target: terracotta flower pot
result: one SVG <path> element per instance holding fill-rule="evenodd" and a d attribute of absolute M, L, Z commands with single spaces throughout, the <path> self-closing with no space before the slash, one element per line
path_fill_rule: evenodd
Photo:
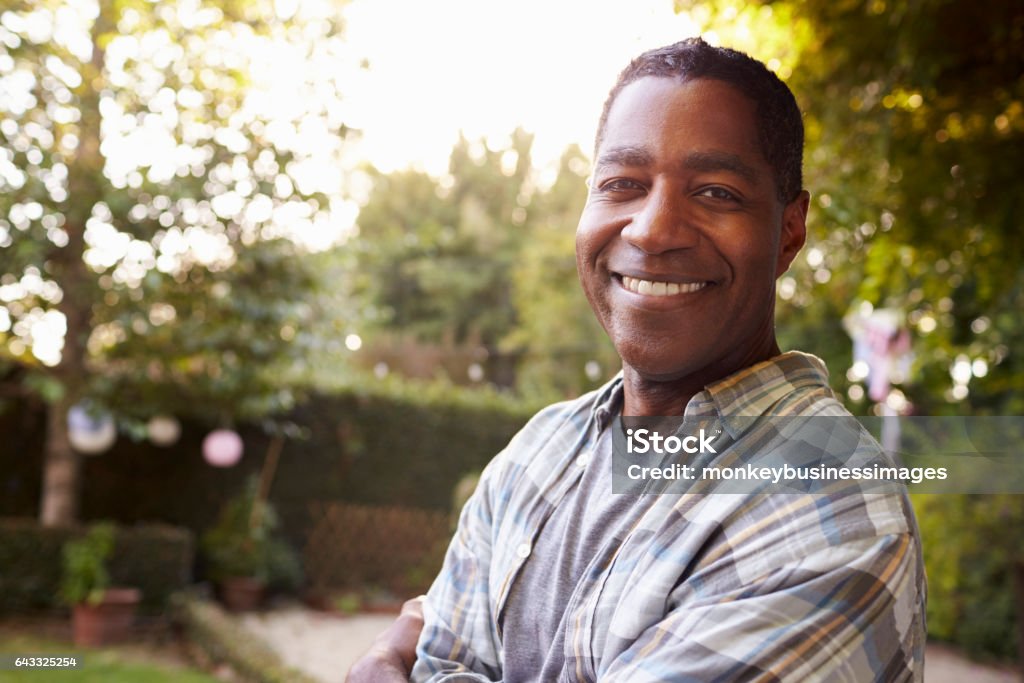
<path fill-rule="evenodd" d="M 263 580 L 252 577 L 228 577 L 219 582 L 219 591 L 221 600 L 230 611 L 250 611 L 259 607 L 263 600 L 266 588 L 266 584 Z"/>
<path fill-rule="evenodd" d="M 82 603 L 73 606 L 72 621 L 74 644 L 78 646 L 97 647 L 126 640 L 131 633 L 137 607 L 141 599 L 141 591 L 135 588 L 116 587 L 106 589 L 100 602 L 96 604 Z"/>

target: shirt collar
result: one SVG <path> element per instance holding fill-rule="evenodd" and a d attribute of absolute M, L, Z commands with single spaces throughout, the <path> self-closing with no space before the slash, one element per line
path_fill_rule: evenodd
<path fill-rule="evenodd" d="M 597 390 L 590 416 L 592 420 L 596 421 L 599 430 L 603 430 L 608 425 L 612 419 L 620 413 L 624 396 L 622 371 L 620 370 L 613 378 L 602 387 Z"/>
<path fill-rule="evenodd" d="M 828 371 L 823 361 L 815 356 L 797 351 L 790 351 L 739 371 L 710 385 L 691 399 L 684 414 L 690 416 L 692 407 L 695 414 L 707 414 L 709 408 L 717 413 L 723 424 L 733 437 L 737 438 L 753 426 L 755 420 L 749 419 L 769 414 L 780 401 L 797 389 L 809 387 L 828 387 Z"/>
<path fill-rule="evenodd" d="M 739 371 L 710 385 L 690 399 L 684 410 L 684 417 L 704 417 L 716 414 L 733 437 L 737 438 L 751 427 L 754 421 L 749 418 L 767 414 L 777 402 L 797 388 L 812 386 L 828 386 L 828 370 L 821 358 L 799 351 L 790 351 Z M 621 371 L 596 392 L 590 417 L 597 422 L 599 429 L 604 429 L 610 420 L 621 411 L 623 396 L 623 380 Z"/>

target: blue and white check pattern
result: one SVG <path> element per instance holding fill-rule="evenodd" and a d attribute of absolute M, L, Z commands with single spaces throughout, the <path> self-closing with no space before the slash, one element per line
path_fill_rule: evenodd
<path fill-rule="evenodd" d="M 923 674 L 925 583 L 916 524 L 905 493 L 865 493 L 857 487 L 837 486 L 824 493 L 795 495 L 729 494 L 642 495 L 630 509 L 629 532 L 621 543 L 609 543 L 592 562 L 567 602 L 571 626 L 565 640 L 565 663 L 559 681 L 693 682 L 734 681 L 922 681 Z M 428 593 L 413 682 L 501 681 L 503 658 L 501 624 L 506 598 L 546 519 L 582 474 L 576 457 L 593 444 L 621 401 L 622 383 L 618 377 L 603 388 L 574 401 L 552 405 L 535 416 L 486 469 L 477 490 L 464 509 L 441 573 Z M 766 420 L 734 419 L 755 416 L 848 415 L 827 386 L 827 372 L 819 358 L 792 351 L 726 378 L 693 397 L 685 407 L 684 417 L 715 421 L 735 444 L 764 437 L 771 429 Z M 865 433 L 860 451 L 877 451 L 878 445 Z M 518 588 L 541 591 L 544 585 Z"/>

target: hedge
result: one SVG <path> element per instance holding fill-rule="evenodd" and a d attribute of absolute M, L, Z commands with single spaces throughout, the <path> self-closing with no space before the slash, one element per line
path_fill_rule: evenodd
<path fill-rule="evenodd" d="M 991 495 L 948 494 L 936 495 L 917 494 L 912 497 L 921 532 L 924 558 L 928 581 L 928 629 L 930 637 L 958 645 L 977 658 L 1000 660 L 1019 660 L 1019 625 L 1014 592 L 1024 586 L 1013 586 L 1013 565 L 1022 560 L 1022 535 L 1024 531 L 1024 496 L 1003 494 Z"/>
<path fill-rule="evenodd" d="M 35 520 L 0 518 L 0 607 L 0 613 L 38 609 L 63 608 L 59 598 L 62 547 L 66 541 L 82 536 L 87 530 L 83 527 L 42 528 Z M 116 530 L 115 545 L 109 568 L 113 584 L 138 587 L 143 593 L 142 609 L 153 612 L 162 610 L 173 593 L 188 585 L 191 580 L 195 546 L 193 534 L 188 530 L 160 524 L 149 524 L 130 527 L 120 527 Z"/>
<path fill-rule="evenodd" d="M 453 485 L 467 472 L 480 471 L 537 409 L 499 394 L 432 385 L 376 381 L 334 388 L 331 393 L 314 395 L 285 418 L 302 427 L 306 438 L 290 439 L 285 443 L 270 496 L 281 517 L 285 536 L 301 552 L 310 529 L 309 505 L 316 500 L 449 511 Z M 239 425 L 245 444 L 245 454 L 238 466 L 219 470 L 204 463 L 200 445 L 210 426 L 185 422 L 179 443 L 165 449 L 121 436 L 111 450 L 99 456 L 83 458 L 81 519 L 110 519 L 126 524 L 157 520 L 183 526 L 198 534 L 212 524 L 223 501 L 239 492 L 250 475 L 258 472 L 271 439 L 256 425 Z M 31 516 L 37 513 L 42 464 L 42 436 L 25 434 L 24 429 L 41 430 L 45 421 L 38 415 L 20 409 L 0 416 L 0 424 L 23 434 L 15 450 L 0 442 L 0 488 L 11 495 L 0 497 L 0 515 Z"/>
<path fill-rule="evenodd" d="M 453 486 L 465 472 L 479 471 L 538 408 L 499 394 L 442 386 L 390 381 L 361 381 L 335 386 L 313 396 L 286 418 L 303 427 L 309 437 L 286 442 L 271 494 L 291 543 L 301 552 L 311 531 L 310 503 L 337 502 L 448 511 Z M 1024 504 L 1009 498 L 1007 514 L 991 497 L 944 496 L 915 497 L 929 579 L 929 633 L 964 647 L 975 654 L 1013 658 L 1017 636 L 1009 568 L 1024 543 Z M 212 525 L 222 501 L 240 491 L 247 477 L 259 470 L 269 440 L 256 425 L 241 426 L 247 452 L 240 465 L 229 469 L 210 468 L 201 458 L 201 442 L 210 426 L 186 423 L 179 443 L 167 449 L 121 437 L 110 453 L 84 459 L 82 519 L 108 518 L 127 524 L 153 519 L 184 526 L 197 533 Z M 56 590 L 60 546 L 70 531 L 27 529 L 26 522 L 0 524 L 0 610 L 52 604 Z M 24 403 L 10 405 L 0 416 L 0 429 L 11 437 L 0 441 L 0 515 L 33 516 L 38 508 L 44 423 L 42 412 Z M 169 585 L 180 585 L 192 540 L 185 551 L 183 540 L 167 562 L 168 576 L 137 566 L 129 575 L 162 577 L 146 596 L 166 595 Z M 142 550 L 119 562 L 147 562 Z"/>

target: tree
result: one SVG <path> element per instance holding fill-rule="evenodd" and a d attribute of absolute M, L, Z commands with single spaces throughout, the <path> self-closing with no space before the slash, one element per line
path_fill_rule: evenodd
<path fill-rule="evenodd" d="M 1024 241 L 1018 228 L 1024 136 L 1024 54 L 1017 48 L 1024 33 L 1024 9 L 1018 2 L 933 0 L 910 3 L 810 1 L 806 2 L 714 3 L 711 7 L 679 2 L 727 42 L 764 59 L 789 82 L 807 116 L 806 183 L 815 197 L 809 247 L 794 274 L 796 316 L 809 326 L 838 328 L 838 319 L 856 299 L 902 310 L 915 333 L 916 372 L 908 392 L 919 411 L 934 414 L 964 411 L 1019 413 L 1024 406 L 1024 366 L 1011 349 L 1022 340 L 1018 314 L 1024 305 Z M 959 361 L 979 371 L 968 383 L 955 381 L 951 370 Z M 800 313 L 801 303 L 813 307 L 813 317 Z M 828 311 L 832 322 L 815 317 Z"/>
<path fill-rule="evenodd" d="M 314 150 L 336 156 L 346 132 L 338 107 L 339 75 L 323 79 L 313 67 L 292 73 L 293 106 L 272 101 L 268 80 L 275 59 L 297 66 L 339 62 L 339 24 L 331 9 L 302 4 L 230 1 L 152 3 L 139 0 L 103 0 L 91 16 L 89 6 L 67 6 L 54 0 L 24 0 L 0 14 L 0 170 L 0 353 L 26 377 L 21 389 L 49 403 L 40 519 L 45 524 L 65 524 L 76 518 L 80 457 L 69 447 L 67 410 L 85 397 L 136 420 L 161 410 L 222 421 L 289 406 L 292 396 L 274 380 L 273 367 L 301 353 L 302 329 L 316 316 L 305 296 L 319 281 L 294 233 L 323 230 L 332 219 L 324 182 L 317 183 Z"/>
<path fill-rule="evenodd" d="M 578 281 L 575 258 L 575 229 L 587 197 L 586 177 L 589 170 L 589 160 L 575 144 L 563 152 L 555 182 L 550 188 L 538 194 L 531 206 L 532 221 L 529 226 L 525 243 L 512 275 L 513 299 L 517 313 L 517 325 L 502 343 L 520 357 L 517 386 L 521 393 L 531 396 L 560 399 L 575 396 L 600 384 L 619 369 L 620 361 L 606 334 L 592 312 Z"/>
<path fill-rule="evenodd" d="M 416 170 L 374 175 L 374 187 L 359 216 L 359 289 L 369 309 L 366 317 L 376 322 L 376 330 L 410 335 L 419 341 L 478 345 L 489 362 L 491 381 L 508 386 L 514 382 L 514 359 L 504 355 L 500 343 L 515 324 L 516 314 L 511 297 L 510 277 L 528 225 L 532 190 L 530 152 L 533 137 L 519 129 L 512 134 L 509 146 L 493 149 L 482 142 L 460 139 L 451 152 L 448 175 L 440 180 Z"/>
<path fill-rule="evenodd" d="M 414 170 L 375 175 L 373 190 L 359 217 L 359 289 L 367 305 L 363 318 L 376 321 L 376 331 L 411 336 L 421 343 L 449 342 L 480 346 L 488 363 L 488 380 L 537 399 L 559 399 L 593 387 L 619 368 L 617 356 L 590 310 L 577 279 L 574 254 L 575 227 L 587 194 L 585 178 L 590 164 L 579 147 L 571 146 L 562 155 L 553 185 L 540 188 L 530 162 L 531 136 L 517 130 L 506 147 L 462 140 L 453 148 L 447 176 L 438 179 Z"/>

